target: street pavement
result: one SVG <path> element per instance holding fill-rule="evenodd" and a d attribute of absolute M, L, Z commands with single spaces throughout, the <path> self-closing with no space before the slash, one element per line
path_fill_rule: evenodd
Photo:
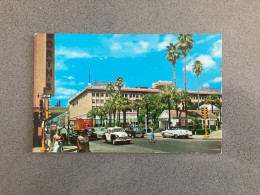
<path fill-rule="evenodd" d="M 145 138 L 133 138 L 131 144 L 122 144 L 118 143 L 116 146 L 111 143 L 104 143 L 104 140 L 96 140 L 90 141 L 90 149 L 92 153 L 221 153 L 221 140 L 211 139 L 180 139 L 169 138 L 155 137 L 155 143 L 149 143 L 149 136 L 145 136 Z M 76 146 L 64 146 L 64 152 L 76 152 Z M 34 147 L 33 152 L 40 152 L 40 147 L 35 149 Z"/>

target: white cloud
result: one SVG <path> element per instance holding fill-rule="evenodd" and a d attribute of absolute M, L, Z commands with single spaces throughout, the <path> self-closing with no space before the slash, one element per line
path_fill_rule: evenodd
<path fill-rule="evenodd" d="M 79 82 L 78 85 L 85 85 L 85 83 L 83 82 Z"/>
<path fill-rule="evenodd" d="M 211 55 L 216 58 L 221 58 L 222 56 L 222 40 L 217 40 L 219 41 L 214 42 L 213 47 L 211 51 Z"/>
<path fill-rule="evenodd" d="M 211 81 L 214 83 L 222 82 L 222 77 L 217 77 Z"/>
<path fill-rule="evenodd" d="M 208 36 L 204 39 L 202 39 L 198 41 L 194 42 L 197 44 L 200 44 L 210 40 L 216 37 L 218 35 L 210 35 Z"/>
<path fill-rule="evenodd" d="M 158 43 L 157 46 L 157 51 L 161 51 L 167 48 L 165 47 L 170 44 L 168 43 L 176 42 L 177 40 L 178 39 L 174 36 L 170 34 L 167 35 L 166 34 L 162 42 Z"/>
<path fill-rule="evenodd" d="M 194 58 L 190 60 L 190 61 L 187 65 L 186 70 L 188 71 L 192 71 L 192 66 L 194 61 L 196 60 L 200 60 L 203 66 L 204 71 L 208 71 L 206 70 L 216 67 L 216 63 L 212 58 L 210 55 L 199 55 L 198 57 L 194 59 Z"/>
<path fill-rule="evenodd" d="M 112 43 L 111 47 L 110 45 L 110 50 L 115 51 L 121 50 L 122 48 L 122 46 L 118 43 Z"/>
<path fill-rule="evenodd" d="M 64 61 L 62 60 L 56 59 L 55 64 L 55 70 L 67 70 L 68 68 L 64 63 Z"/>
<path fill-rule="evenodd" d="M 72 76 L 67 76 L 69 77 L 65 77 L 70 80 L 72 80 L 76 78 Z"/>
<path fill-rule="evenodd" d="M 55 55 L 59 57 L 59 56 L 63 56 L 62 57 L 67 59 L 80 58 L 91 58 L 96 57 L 98 56 L 94 56 L 81 49 L 74 49 L 62 47 L 63 48 L 57 48 L 56 52 L 55 50 Z"/>
<path fill-rule="evenodd" d="M 204 82 L 203 87 L 208 88 L 209 87 L 209 83 L 205 83 Z"/>
<path fill-rule="evenodd" d="M 76 82 L 74 81 L 70 81 L 68 84 L 71 86 L 76 85 Z"/>
<path fill-rule="evenodd" d="M 57 96 L 61 95 L 70 96 L 72 93 L 72 95 L 76 95 L 77 94 L 77 90 L 73 89 L 69 89 L 62 87 L 57 87 L 55 93 L 56 91 Z"/>

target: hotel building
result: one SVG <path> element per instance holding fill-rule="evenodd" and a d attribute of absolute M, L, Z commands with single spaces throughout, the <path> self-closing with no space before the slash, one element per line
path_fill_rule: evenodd
<path fill-rule="evenodd" d="M 105 86 L 93 86 L 89 83 L 87 87 L 82 91 L 77 94 L 76 96 L 69 100 L 70 120 L 76 120 L 74 119 L 86 117 L 88 112 L 94 108 L 103 107 L 106 102 L 110 100 L 110 95 L 107 91 Z M 146 95 L 152 93 L 160 93 L 160 89 L 167 85 L 171 85 L 173 83 L 169 81 L 157 81 L 159 82 L 153 84 L 151 88 L 146 87 L 126 88 L 122 88 L 121 91 L 122 97 L 127 97 L 129 100 L 131 102 L 138 99 L 141 100 Z M 204 101 L 208 95 L 216 95 L 220 97 L 220 102 L 221 100 L 222 94 L 219 92 L 201 92 L 200 90 L 200 101 Z M 191 101 L 193 102 L 197 102 L 198 93 L 195 91 L 187 91 L 191 96 Z M 130 113 L 126 114 L 129 115 Z"/>

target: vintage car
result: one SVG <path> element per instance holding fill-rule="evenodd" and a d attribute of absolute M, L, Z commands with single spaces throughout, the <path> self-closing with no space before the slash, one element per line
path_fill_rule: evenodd
<path fill-rule="evenodd" d="M 102 139 L 103 135 L 105 135 L 106 129 L 103 127 L 96 127 L 95 126 L 94 131 L 96 134 L 98 139 Z"/>
<path fill-rule="evenodd" d="M 180 138 L 190 138 L 192 136 L 192 132 L 184 128 L 171 128 L 170 130 L 166 130 L 161 132 L 163 138 L 169 137 Z"/>
<path fill-rule="evenodd" d="M 145 131 L 141 130 L 140 127 L 132 127 L 128 130 L 126 130 L 126 133 L 130 136 L 128 137 L 136 138 L 134 137 L 139 137 L 144 138 Z"/>
<path fill-rule="evenodd" d="M 106 142 L 111 142 L 115 145 L 117 143 L 122 142 L 127 143 L 131 143 L 131 140 L 128 135 L 122 127 L 109 127 L 111 128 L 107 128 L 105 135 L 104 134 L 103 138 L 105 141 Z"/>

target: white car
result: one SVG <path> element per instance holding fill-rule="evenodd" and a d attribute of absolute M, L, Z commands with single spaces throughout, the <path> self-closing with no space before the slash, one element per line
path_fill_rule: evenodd
<path fill-rule="evenodd" d="M 192 132 L 186 129 L 180 128 L 176 128 L 174 129 L 166 130 L 161 132 L 163 138 L 169 137 L 180 138 L 178 137 L 186 138 L 190 138 L 192 136 Z"/>
<path fill-rule="evenodd" d="M 119 142 L 131 143 L 131 140 L 128 135 L 123 128 L 119 127 L 110 127 L 109 129 L 108 127 L 104 136 L 105 142 L 112 142 L 114 145 Z"/>

